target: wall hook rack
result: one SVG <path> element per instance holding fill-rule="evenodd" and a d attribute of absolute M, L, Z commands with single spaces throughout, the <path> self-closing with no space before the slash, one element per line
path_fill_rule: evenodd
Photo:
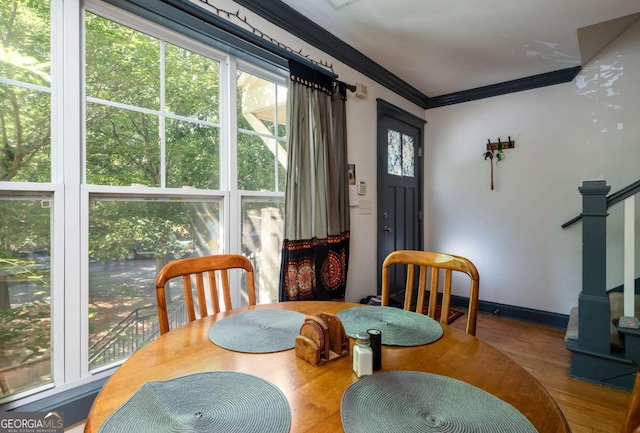
<path fill-rule="evenodd" d="M 511 149 L 515 148 L 515 141 L 511 140 L 510 136 L 509 136 L 507 141 L 502 141 L 499 137 L 497 142 L 493 142 L 489 139 L 486 145 L 486 150 L 489 151 L 497 151 L 501 149 L 503 150 L 506 149 Z"/>
<path fill-rule="evenodd" d="M 493 163 L 494 155 L 496 160 L 496 164 L 504 159 L 503 149 L 511 149 L 515 148 L 515 141 L 511 140 L 510 135 L 505 143 L 499 137 L 497 142 L 492 142 L 489 138 L 486 145 L 486 151 L 482 154 L 485 160 L 489 159 L 491 168 L 491 190 L 494 190 L 494 174 Z"/>

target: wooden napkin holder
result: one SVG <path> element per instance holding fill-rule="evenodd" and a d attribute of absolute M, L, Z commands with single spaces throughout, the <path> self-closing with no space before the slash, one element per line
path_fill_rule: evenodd
<path fill-rule="evenodd" d="M 349 340 L 347 336 L 342 323 L 336 315 L 327 313 L 320 313 L 313 316 L 307 316 L 303 324 L 300 329 L 300 334 L 295 339 L 295 350 L 296 356 L 315 366 L 319 366 L 336 359 L 349 355 Z"/>

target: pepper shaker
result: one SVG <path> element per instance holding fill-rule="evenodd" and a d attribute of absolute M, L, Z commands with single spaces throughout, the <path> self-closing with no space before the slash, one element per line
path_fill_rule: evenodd
<path fill-rule="evenodd" d="M 382 367 L 382 354 L 381 335 L 381 331 L 377 329 L 370 329 L 366 331 L 368 332 L 370 339 L 370 344 L 373 354 L 373 371 L 379 371 Z"/>

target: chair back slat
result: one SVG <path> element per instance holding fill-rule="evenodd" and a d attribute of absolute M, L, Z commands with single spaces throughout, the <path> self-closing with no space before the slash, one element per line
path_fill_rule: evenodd
<path fill-rule="evenodd" d="M 183 275 L 183 285 L 185 297 L 185 305 L 187 312 L 189 322 L 190 321 L 194 321 L 196 317 L 195 313 L 195 309 L 193 296 L 192 292 L 191 277 L 190 275 Z"/>
<path fill-rule="evenodd" d="M 212 305 L 213 310 L 213 314 L 220 313 L 219 293 L 218 295 L 217 285 L 216 272 L 208 272 L 207 275 L 208 275 L 209 283 L 210 297 Z"/>
<path fill-rule="evenodd" d="M 421 313 L 424 311 L 425 289 L 428 270 L 431 274 L 429 289 L 429 303 L 427 309 L 427 313 L 430 317 L 435 318 L 438 298 L 441 294 L 440 319 L 441 323 L 447 323 L 450 310 L 453 272 L 461 272 L 469 276 L 470 280 L 469 295 L 469 302 L 467 312 L 466 332 L 475 336 L 476 327 L 479 291 L 479 277 L 478 272 L 474 264 L 464 257 L 436 252 L 408 250 L 398 250 L 389 254 L 383 262 L 382 273 L 382 305 L 389 305 L 390 288 L 389 275 L 389 267 L 396 265 L 406 265 L 406 277 L 405 296 L 403 304 L 405 310 L 413 310 L 414 266 L 420 266 L 420 272 L 417 297 L 414 311 Z M 444 270 L 442 286 L 440 288 L 440 269 Z"/>
<path fill-rule="evenodd" d="M 424 266 L 420 266 L 420 276 L 418 280 L 418 298 L 416 302 L 416 309 L 422 310 L 424 307 L 424 296 L 426 292 L 427 284 L 427 270 Z M 406 296 L 405 301 L 406 303 Z"/>
<path fill-rule="evenodd" d="M 439 270 L 437 269 L 431 268 L 431 274 L 430 287 L 429 298 L 428 313 L 429 317 L 435 317 L 437 303 L 437 299 L 439 279 Z M 424 311 L 421 308 L 420 312 Z M 427 266 L 424 267 L 427 268 Z"/>
<path fill-rule="evenodd" d="M 246 257 L 236 254 L 223 254 L 201 257 L 187 258 L 168 263 L 161 269 L 156 278 L 156 292 L 160 333 L 163 334 L 169 331 L 169 325 L 165 284 L 174 278 L 182 277 L 184 289 L 184 300 L 189 322 L 196 320 L 196 314 L 195 301 L 193 296 L 192 277 L 195 282 L 195 288 L 197 299 L 199 316 L 203 317 L 209 314 L 208 302 L 212 306 L 212 314 L 220 312 L 220 296 L 224 303 L 225 311 L 233 308 L 231 300 L 229 273 L 229 269 L 240 269 L 246 274 L 248 299 L 247 300 L 248 305 L 256 305 L 254 269 L 251 263 Z M 206 290 L 205 281 L 209 284 L 209 291 Z M 216 271 L 220 273 L 219 279 L 216 275 Z M 222 290 L 222 297 L 218 294 Z"/>
<path fill-rule="evenodd" d="M 231 309 L 230 287 L 229 282 L 229 277 L 228 270 L 223 270 L 221 271 L 221 275 L 223 290 L 223 297 L 225 306 L 225 310 L 227 310 Z"/>
<path fill-rule="evenodd" d="M 200 313 L 200 317 L 204 317 L 204 316 L 208 315 L 207 307 L 207 303 L 202 300 L 206 300 L 205 293 L 204 283 L 203 272 L 196 272 L 195 275 L 196 286 L 196 290 L 198 301 L 198 305 Z"/>

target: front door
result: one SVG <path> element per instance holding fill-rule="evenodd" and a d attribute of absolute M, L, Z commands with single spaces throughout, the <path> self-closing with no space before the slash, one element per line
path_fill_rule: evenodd
<path fill-rule="evenodd" d="M 381 290 L 381 266 L 386 256 L 394 250 L 407 249 L 421 250 L 423 246 L 423 224 L 422 220 L 423 206 L 423 136 L 425 121 L 378 98 L 377 167 L 377 181 L 378 223 L 377 234 L 378 244 L 377 248 L 378 266 L 378 294 Z M 405 276 L 403 271 L 391 269 L 390 276 L 391 305 L 403 302 Z"/>

